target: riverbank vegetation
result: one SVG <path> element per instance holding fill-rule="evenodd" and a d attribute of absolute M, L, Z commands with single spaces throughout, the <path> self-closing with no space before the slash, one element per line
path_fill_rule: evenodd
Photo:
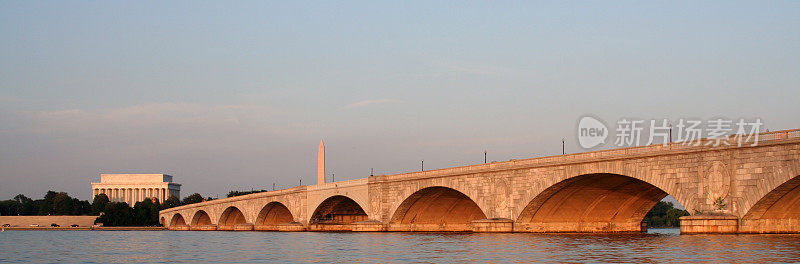
<path fill-rule="evenodd" d="M 689 215 L 688 211 L 675 208 L 672 202 L 667 202 L 659 201 L 647 214 L 644 219 L 648 227 L 679 227 L 680 223 L 679 218 L 682 216 L 687 216 Z"/>
<path fill-rule="evenodd" d="M 91 205 L 88 201 L 70 197 L 66 192 L 60 192 L 48 191 L 42 199 L 34 200 L 23 195 L 19 194 L 12 199 L 8 200 L 0 201 L 0 215 L 8 216 L 15 215 L 24 215 L 28 216 L 37 215 L 91 215 L 92 211 Z"/>
<path fill-rule="evenodd" d="M 178 206 L 211 200 L 210 196 L 204 199 L 200 194 L 195 193 L 186 197 L 182 201 L 174 196 L 169 197 L 163 204 L 155 199 L 146 199 L 136 203 L 132 206 L 124 202 L 111 202 L 106 194 L 96 195 L 91 203 L 88 201 L 70 197 L 67 193 L 63 192 L 48 191 L 42 199 L 33 200 L 21 194 L 17 195 L 13 199 L 0 201 L 0 215 L 5 216 L 65 215 L 98 215 L 96 223 L 101 223 L 106 226 L 158 226 L 158 211 Z"/>
<path fill-rule="evenodd" d="M 104 226 L 157 226 L 161 225 L 158 220 L 158 212 L 161 210 L 188 204 L 211 200 L 211 198 L 203 198 L 199 193 L 195 193 L 186 197 L 182 201 L 174 196 L 170 196 L 162 205 L 157 199 L 148 199 L 135 203 L 133 207 L 124 202 L 108 202 L 108 198 L 103 194 L 96 196 L 94 203 L 100 204 L 98 207 L 104 207 L 103 214 L 95 221 L 98 223 L 103 223 Z"/>

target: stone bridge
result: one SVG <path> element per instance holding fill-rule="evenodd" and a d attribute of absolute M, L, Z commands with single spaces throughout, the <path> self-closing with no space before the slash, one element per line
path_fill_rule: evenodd
<path fill-rule="evenodd" d="M 731 145 L 713 146 L 705 138 L 697 146 L 678 143 L 608 150 L 492 163 L 391 175 L 379 175 L 361 179 L 299 187 L 216 200 L 166 209 L 159 213 L 161 224 L 173 230 L 371 231 L 465 231 L 488 232 L 640 232 L 645 214 L 658 202 L 669 194 L 678 200 L 692 215 L 681 219 L 683 232 L 800 233 L 800 130 L 787 130 L 760 134 L 758 142 L 740 136 L 730 136 Z"/>

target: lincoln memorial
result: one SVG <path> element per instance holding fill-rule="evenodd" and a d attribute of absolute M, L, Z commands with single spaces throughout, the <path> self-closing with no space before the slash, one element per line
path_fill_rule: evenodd
<path fill-rule="evenodd" d="M 172 183 L 172 176 L 164 174 L 100 174 L 100 182 L 92 182 L 93 197 L 100 194 L 106 194 L 110 201 L 119 202 L 125 202 L 132 206 L 137 202 L 142 201 L 148 198 L 155 198 L 162 203 L 171 196 L 175 196 L 176 198 L 180 198 L 180 184 Z"/>

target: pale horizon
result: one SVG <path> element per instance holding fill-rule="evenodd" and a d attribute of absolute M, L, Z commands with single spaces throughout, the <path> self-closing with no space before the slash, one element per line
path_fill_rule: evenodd
<path fill-rule="evenodd" d="M 183 196 L 193 193 L 222 198 L 231 190 L 286 188 L 316 183 L 317 144 L 325 140 L 327 175 L 341 181 L 368 177 L 372 167 L 376 175 L 418 171 L 423 159 L 426 170 L 483 163 L 485 150 L 490 162 L 561 154 L 561 139 L 566 138 L 566 153 L 585 152 L 575 141 L 575 127 L 580 117 L 589 114 L 611 123 L 622 118 L 661 119 L 761 118 L 770 131 L 800 128 L 796 102 L 800 95 L 800 2 L 649 3 L 623 4 L 595 3 L 465 3 L 455 4 L 429 3 L 412 5 L 383 3 L 238 3 L 150 2 L 122 3 L 85 2 L 53 3 L 5 1 L 0 4 L 0 201 L 20 193 L 37 200 L 49 190 L 63 191 L 82 200 L 91 199 L 91 185 L 102 173 L 162 173 L 172 175 Z"/>

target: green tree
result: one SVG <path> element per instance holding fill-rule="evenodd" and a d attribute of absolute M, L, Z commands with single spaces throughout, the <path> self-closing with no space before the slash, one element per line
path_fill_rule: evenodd
<path fill-rule="evenodd" d="M 52 199 L 52 207 L 49 213 L 53 215 L 71 215 L 74 207 L 73 199 L 66 193 L 62 192 L 58 192 Z"/>
<path fill-rule="evenodd" d="M 155 203 L 149 199 L 145 199 L 144 201 L 138 202 L 135 205 L 133 209 L 133 217 L 135 220 L 134 224 L 141 226 L 158 226 L 158 212 L 160 208 L 160 204 L 156 201 Z"/>
<path fill-rule="evenodd" d="M 161 205 L 161 208 L 162 210 L 175 207 L 180 206 L 183 204 L 181 202 L 176 196 L 172 195 Z"/>
<path fill-rule="evenodd" d="M 38 215 L 85 215 L 91 212 L 90 204 L 86 201 L 82 201 L 76 198 L 72 198 L 65 192 L 56 192 L 51 190 L 47 192 L 44 198 L 40 203 L 33 202 L 38 205 Z M 19 199 L 23 200 L 24 196 Z"/>
<path fill-rule="evenodd" d="M 665 218 L 665 222 L 666 226 L 675 227 L 680 226 L 680 222 L 679 218 L 683 216 L 687 216 L 689 215 L 688 211 L 674 208 L 669 208 L 671 209 L 667 210 Z"/>
<path fill-rule="evenodd" d="M 94 221 L 97 223 L 101 223 L 105 226 L 135 226 L 135 221 L 132 215 L 132 210 L 128 204 L 123 202 L 112 202 L 107 204 L 103 211 L 104 213 Z"/>
<path fill-rule="evenodd" d="M 5 201 L 0 201 L 0 216 L 20 215 L 22 212 L 23 207 L 21 203 L 15 200 L 3 200 Z"/>
<path fill-rule="evenodd" d="M 679 217 L 689 215 L 689 213 L 685 210 L 676 209 L 671 202 L 667 202 L 659 201 L 646 215 L 644 220 L 649 227 L 676 227 L 680 226 L 680 222 Z"/>
<path fill-rule="evenodd" d="M 94 215 L 98 215 L 104 210 L 105 206 L 109 203 L 109 199 L 107 195 L 105 194 L 99 194 L 94 197 L 91 207 L 91 214 Z"/>
<path fill-rule="evenodd" d="M 41 200 L 36 200 L 40 202 L 37 202 L 27 197 L 22 194 L 17 194 L 19 195 L 15 196 L 13 200 L 14 200 L 21 204 L 22 206 L 21 212 L 19 212 L 19 215 L 35 215 L 38 213 L 39 209 L 39 203 L 41 203 Z"/>
<path fill-rule="evenodd" d="M 199 193 L 194 193 L 184 198 L 182 203 L 185 205 L 186 204 L 190 204 L 203 202 L 204 199 L 203 198 Z"/>
<path fill-rule="evenodd" d="M 260 190 L 242 191 L 235 191 L 231 190 L 227 195 L 227 197 L 232 197 L 245 195 L 263 192 L 265 192 L 268 190 Z"/>
<path fill-rule="evenodd" d="M 45 194 L 43 202 L 40 204 L 38 214 L 41 215 L 52 215 L 54 212 L 54 200 L 56 196 L 58 193 L 55 192 L 51 190 L 50 190 Z"/>
<path fill-rule="evenodd" d="M 42 199 L 37 199 L 39 200 L 34 200 L 30 203 L 29 208 L 24 209 L 26 213 L 25 215 L 29 215 L 33 216 L 34 215 L 38 215 L 38 214 L 40 210 L 44 205 L 45 201 Z"/>
<path fill-rule="evenodd" d="M 73 206 L 71 214 L 74 215 L 90 215 L 91 213 L 91 205 L 88 201 L 84 200 L 80 200 L 76 198 L 73 198 Z"/>
<path fill-rule="evenodd" d="M 21 204 L 29 203 L 33 201 L 33 200 L 27 197 L 22 194 L 19 194 L 12 199 L 15 200 Z"/>
<path fill-rule="evenodd" d="M 153 199 L 150 205 L 149 204 L 150 210 L 150 218 L 152 222 L 152 226 L 160 226 L 159 219 L 159 212 L 161 209 L 161 205 L 159 201 L 154 199 Z"/>

